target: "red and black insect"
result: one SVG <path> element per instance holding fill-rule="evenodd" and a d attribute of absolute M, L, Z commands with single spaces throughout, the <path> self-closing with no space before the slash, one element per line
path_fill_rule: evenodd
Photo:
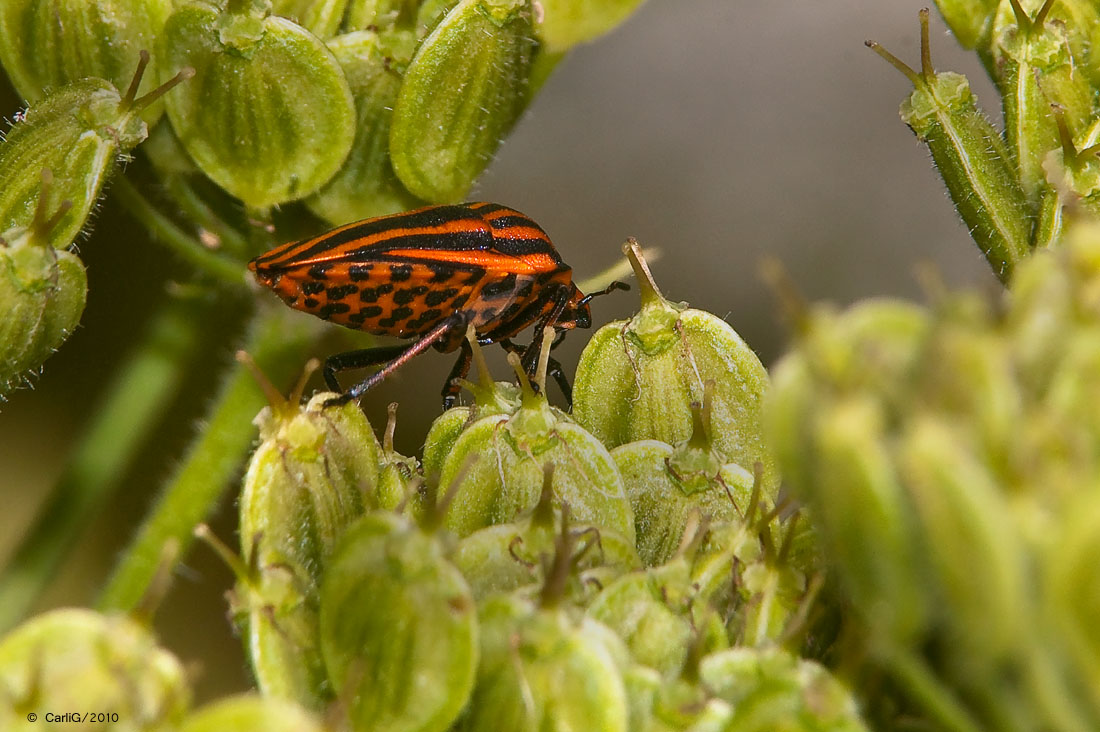
<path fill-rule="evenodd" d="M 340 371 L 382 365 L 381 369 L 332 401 L 339 404 L 358 398 L 416 355 L 432 347 L 442 352 L 462 351 L 443 389 L 444 407 L 452 406 L 460 387 L 454 382 L 469 371 L 472 353 L 465 332 L 472 323 L 480 344 L 500 343 L 506 350 L 520 352 L 527 372 L 532 374 L 544 327 L 556 329 L 555 346 L 569 329 L 591 327 L 590 299 L 628 286 L 617 281 L 601 292 L 583 295 L 572 281 L 571 268 L 562 261 L 544 230 L 529 217 L 505 206 L 483 202 L 429 207 L 346 225 L 316 237 L 279 246 L 248 263 L 258 280 L 278 293 L 288 305 L 336 323 L 375 334 L 415 340 L 411 345 L 384 346 L 334 355 L 325 360 L 323 375 L 330 389 L 342 391 L 335 375 Z M 552 360 L 550 370 L 568 400 L 572 399 L 569 384 L 556 361 Z M 524 349 L 510 339 L 534 323 L 536 338 Z"/>

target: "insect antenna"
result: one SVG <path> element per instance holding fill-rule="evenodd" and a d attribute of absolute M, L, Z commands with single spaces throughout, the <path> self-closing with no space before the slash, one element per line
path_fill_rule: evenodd
<path fill-rule="evenodd" d="M 619 281 L 612 281 L 605 289 L 588 294 L 581 298 L 578 304 L 580 306 L 587 305 L 592 299 L 609 294 L 616 290 L 622 290 L 626 291 L 630 290 L 629 284 Z"/>

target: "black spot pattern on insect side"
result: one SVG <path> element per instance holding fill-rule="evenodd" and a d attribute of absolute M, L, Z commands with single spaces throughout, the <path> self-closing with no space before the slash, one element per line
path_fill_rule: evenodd
<path fill-rule="evenodd" d="M 393 291 L 395 287 L 390 283 L 384 283 L 372 288 L 363 288 L 360 292 L 359 298 L 361 302 L 368 303 L 376 302 L 378 298 Z"/>
<path fill-rule="evenodd" d="M 356 325 L 362 325 L 368 316 L 363 313 L 363 310 L 348 316 L 348 321 Z"/>
<path fill-rule="evenodd" d="M 311 266 L 308 271 L 309 278 L 316 280 L 322 280 L 327 279 L 327 272 L 333 265 L 333 263 L 319 263 Z"/>
<path fill-rule="evenodd" d="M 421 313 L 418 319 L 410 320 L 407 325 L 410 329 L 419 329 L 433 322 L 442 316 L 442 311 L 438 309 L 429 309 Z"/>
<path fill-rule="evenodd" d="M 371 305 L 361 309 L 360 314 L 367 318 L 375 318 L 381 315 L 383 311 L 382 307 L 375 305 Z"/>
<path fill-rule="evenodd" d="M 370 279 L 374 264 L 358 264 L 350 266 L 348 271 L 349 277 L 353 282 L 357 282 Z"/>
<path fill-rule="evenodd" d="M 326 294 L 330 300 L 342 300 L 352 294 L 359 290 L 358 286 L 351 284 L 328 287 Z"/>
<path fill-rule="evenodd" d="M 469 293 L 465 293 L 455 298 L 451 304 L 451 308 L 456 311 L 463 307 L 469 299 Z"/>
<path fill-rule="evenodd" d="M 430 307 L 434 307 L 440 305 L 454 297 L 459 291 L 455 288 L 449 288 L 441 290 L 433 290 L 425 294 L 425 304 Z"/>
<path fill-rule="evenodd" d="M 517 279 L 515 272 L 508 275 L 496 281 L 487 283 L 481 288 L 481 297 L 488 299 L 494 299 L 510 295 L 515 291 Z"/>
<path fill-rule="evenodd" d="M 316 298 L 310 297 L 306 297 L 303 302 L 306 308 L 313 309 L 318 307 L 320 303 Z"/>
<path fill-rule="evenodd" d="M 517 298 L 523 300 L 531 296 L 536 282 L 532 279 L 525 279 L 524 283 L 516 293 Z"/>
<path fill-rule="evenodd" d="M 390 265 L 390 279 L 395 282 L 402 282 L 410 279 L 412 275 L 412 265 L 406 264 L 396 265 Z"/>
<path fill-rule="evenodd" d="M 413 312 L 411 308 L 402 306 L 394 309 L 390 312 L 390 317 L 396 321 L 399 321 L 407 319 L 412 316 Z"/>
<path fill-rule="evenodd" d="M 330 302 L 321 307 L 317 314 L 322 318 L 327 319 L 336 314 L 344 313 L 350 311 L 350 307 L 347 303 L 337 302 Z"/>
<path fill-rule="evenodd" d="M 485 270 L 481 269 L 477 269 L 470 272 L 468 276 L 463 280 L 463 284 L 468 285 L 473 285 L 480 281 L 485 274 Z"/>
<path fill-rule="evenodd" d="M 425 264 L 432 273 L 432 276 L 429 280 L 430 283 L 436 283 L 448 281 L 454 276 L 455 272 L 454 268 L 448 265 L 429 262 Z"/>
<path fill-rule="evenodd" d="M 304 294 L 309 295 L 315 295 L 325 290 L 325 286 L 323 282 L 315 281 L 307 281 L 302 284 L 301 289 Z"/>
<path fill-rule="evenodd" d="M 427 293 L 429 288 L 423 285 L 407 289 L 400 289 L 396 290 L 393 296 L 393 301 L 399 305 L 406 305 L 412 302 L 417 298 Z"/>

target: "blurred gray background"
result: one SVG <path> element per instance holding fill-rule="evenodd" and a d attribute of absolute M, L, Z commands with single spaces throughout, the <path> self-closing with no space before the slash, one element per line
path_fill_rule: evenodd
<path fill-rule="evenodd" d="M 762 257 L 779 257 L 805 296 L 843 303 L 870 296 L 921 297 L 914 275 L 916 264 L 930 261 L 949 283 L 994 287 L 982 258 L 956 217 L 924 149 L 896 116 L 909 82 L 862 45 L 871 37 L 911 64 L 918 64 L 918 3 L 899 0 L 772 0 L 752 3 L 729 0 L 651 0 L 617 32 L 575 52 L 557 69 L 472 197 L 508 203 L 540 221 L 581 280 L 615 262 L 627 235 L 665 253 L 652 268 L 666 295 L 725 316 L 768 365 L 780 355 L 787 336 L 774 297 L 757 275 Z M 100 211 L 96 237 L 82 247 L 93 289 L 83 326 L 50 362 L 35 389 L 19 392 L 0 408 L 0 560 L 6 557 L 55 477 L 106 379 L 145 320 L 145 306 L 164 286 L 141 275 L 164 270 L 163 250 L 129 251 L 115 245 L 135 227 L 108 197 Z M 199 697 L 248 684 L 237 641 L 230 635 L 221 594 L 233 580 L 209 551 L 194 550 L 157 622 L 165 643 L 195 665 Z M 87 602 L 175 461 L 159 453 L 141 458 L 122 498 L 89 527 L 77 561 L 68 567 L 47 599 L 48 605 Z M 437 393 L 451 359 L 433 354 L 419 359 L 364 404 L 376 426 L 384 424 L 385 403 L 399 400 L 398 448 L 415 453 L 430 420 L 439 412 Z M 933 58 L 938 68 L 966 72 L 983 103 L 996 99 L 974 56 L 960 50 L 933 12 Z M 191 411 L 155 436 L 157 445 L 178 457 L 193 434 L 191 427 L 216 380 L 198 373 L 189 387 Z M 593 303 L 596 323 L 631 314 L 637 294 L 621 292 Z M 584 337 L 572 336 L 563 348 L 563 361 L 571 372 Z M 217 524 L 222 537 L 233 538 L 233 506 L 226 506 Z M 0 112 L 9 119 L 20 105 L 8 89 Z M 209 359 L 225 363 L 228 352 L 216 352 Z M 497 359 L 498 378 L 508 374 Z"/>

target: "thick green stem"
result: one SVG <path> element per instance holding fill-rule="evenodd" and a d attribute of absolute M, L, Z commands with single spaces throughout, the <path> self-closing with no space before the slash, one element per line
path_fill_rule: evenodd
<path fill-rule="evenodd" d="M 58 566 L 78 537 L 89 517 L 96 515 L 113 495 L 128 467 L 163 413 L 166 405 L 175 395 L 193 355 L 200 349 L 212 305 L 204 298 L 171 298 L 154 317 L 144 338 L 120 370 L 98 407 L 92 413 L 92 420 L 41 512 L 0 575 L 0 634 L 21 620 L 55 574 Z"/>
<path fill-rule="evenodd" d="M 125 553 L 96 604 L 102 610 L 130 611 L 139 603 L 156 574 L 164 545 L 171 540 L 178 541 L 181 548 L 179 559 L 184 558 L 195 526 L 207 518 L 218 504 L 256 434 L 252 419 L 267 402 L 260 388 L 241 363 L 235 362 L 203 425 L 203 429 L 185 457 L 178 471 L 168 484 Z M 318 331 L 318 325 L 307 318 L 282 309 L 258 316 L 251 329 L 245 347 L 263 371 L 277 383 L 287 381 L 300 371 L 306 350 Z"/>
<path fill-rule="evenodd" d="M 245 282 L 245 268 L 243 263 L 233 261 L 204 247 L 199 241 L 185 232 L 158 210 L 126 179 L 120 176 L 114 183 L 112 192 L 134 218 L 153 234 L 153 238 L 160 242 L 197 269 L 221 282 L 238 287 L 243 287 Z"/>

